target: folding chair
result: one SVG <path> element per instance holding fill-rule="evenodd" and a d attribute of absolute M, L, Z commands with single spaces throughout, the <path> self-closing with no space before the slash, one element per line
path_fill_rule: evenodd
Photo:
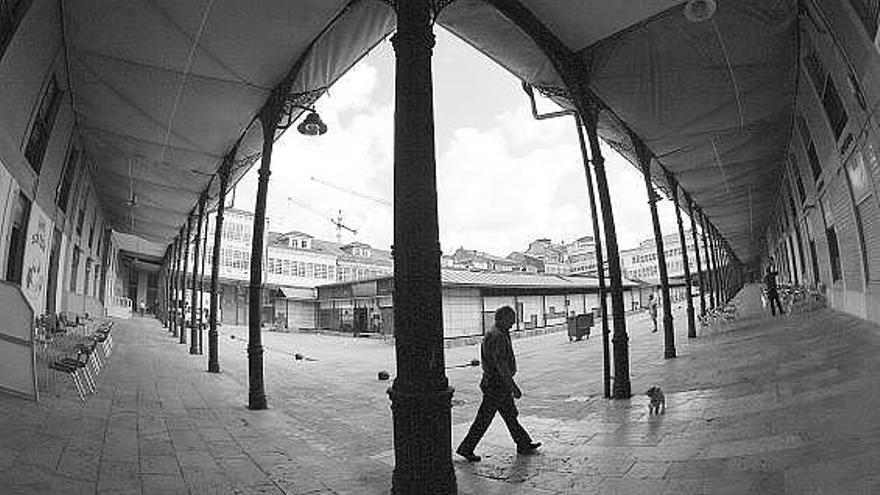
<path fill-rule="evenodd" d="M 49 364 L 50 369 L 64 373 L 70 376 L 76 390 L 82 403 L 85 404 L 84 388 L 80 379 L 77 375 L 78 366 L 66 364 L 60 361 L 55 361 Z"/>

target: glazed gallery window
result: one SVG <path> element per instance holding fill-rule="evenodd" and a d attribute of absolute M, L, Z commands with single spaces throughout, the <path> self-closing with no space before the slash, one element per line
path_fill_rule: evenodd
<path fill-rule="evenodd" d="M 813 44 L 807 41 L 806 54 L 804 62 L 817 94 L 821 100 L 835 140 L 839 139 L 842 132 L 848 120 L 848 116 L 833 80 L 823 66 L 820 55 Z"/>
<path fill-rule="evenodd" d="M 73 181 L 79 160 L 80 152 L 75 146 L 70 146 L 66 159 L 62 175 L 62 180 L 60 181 L 56 195 L 56 205 L 60 207 L 66 213 Z"/>
<path fill-rule="evenodd" d="M 69 287 L 69 292 L 76 292 L 77 284 L 78 270 L 80 262 L 81 252 L 80 248 L 78 246 L 74 246 L 73 255 L 71 264 L 70 268 Z"/>
<path fill-rule="evenodd" d="M 839 281 L 842 277 L 842 270 L 838 242 L 835 227 L 831 226 L 826 229 L 826 237 L 828 245 L 829 255 L 829 259 L 833 281 Z"/>
<path fill-rule="evenodd" d="M 867 32 L 868 36 L 873 40 L 876 34 L 878 25 L 878 13 L 880 13 L 880 0 L 849 0 L 849 3 L 862 23 Z"/>
<path fill-rule="evenodd" d="M 20 193 L 18 199 L 15 203 L 12 218 L 12 226 L 9 239 L 6 274 L 6 280 L 13 283 L 20 284 L 22 279 L 23 264 L 28 222 L 30 212 L 31 202 L 25 195 Z"/>
<path fill-rule="evenodd" d="M 25 157 L 35 172 L 39 173 L 41 168 L 43 159 L 60 105 L 61 97 L 57 79 L 53 76 L 43 94 L 33 122 L 24 153 Z"/>
<path fill-rule="evenodd" d="M 814 143 L 806 120 L 802 114 L 798 114 L 797 119 L 798 128 L 802 138 L 808 158 L 814 180 L 817 182 L 817 189 L 820 185 L 819 178 L 822 172 L 822 168 L 817 155 L 816 148 Z"/>

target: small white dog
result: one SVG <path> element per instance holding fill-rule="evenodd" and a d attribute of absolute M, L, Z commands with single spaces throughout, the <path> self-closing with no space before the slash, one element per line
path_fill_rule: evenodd
<path fill-rule="evenodd" d="M 646 391 L 645 395 L 650 398 L 650 402 L 648 405 L 649 414 L 660 414 L 661 408 L 665 414 L 665 397 L 659 386 L 653 386 Z"/>

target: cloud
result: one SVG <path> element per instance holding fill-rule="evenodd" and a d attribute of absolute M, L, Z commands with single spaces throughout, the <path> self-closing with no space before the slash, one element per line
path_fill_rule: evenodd
<path fill-rule="evenodd" d="M 519 93 L 511 93 L 515 106 L 494 105 L 495 111 L 472 115 L 465 126 L 455 125 L 457 119 L 439 118 L 450 131 L 438 134 L 437 151 L 437 173 L 441 246 L 447 254 L 462 246 L 501 255 L 526 249 L 530 241 L 542 237 L 568 242 L 593 233 L 580 149 L 571 117 L 537 121 Z M 389 88 L 394 78 L 388 73 L 389 61 L 366 59 L 351 69 L 316 106 L 330 129 L 323 137 L 301 136 L 294 131 L 286 133 L 275 146 L 268 200 L 270 228 L 277 231 L 301 230 L 323 239 L 334 240 L 337 232 L 330 220 L 342 209 L 344 223 L 358 230 L 358 239 L 379 248 L 389 248 L 394 239 L 392 209 L 352 194 L 311 181 L 313 176 L 344 189 L 379 198 L 393 199 L 393 102 Z M 632 247 L 653 235 L 645 188 L 639 171 L 607 146 L 603 146 L 620 249 Z M 237 195 L 237 207 L 253 210 L 256 187 L 256 166 L 241 181 Z M 676 232 L 674 213 L 668 200 L 658 203 L 663 233 Z M 505 72 L 505 79 L 481 81 L 487 91 L 517 83 Z M 436 101 L 437 113 L 451 111 L 446 101 Z M 556 110 L 545 101 L 538 102 L 542 112 Z M 289 196 L 307 208 L 287 202 Z M 344 232 L 343 242 L 352 241 L 352 236 Z M 391 56 L 386 49 L 380 56 Z"/>

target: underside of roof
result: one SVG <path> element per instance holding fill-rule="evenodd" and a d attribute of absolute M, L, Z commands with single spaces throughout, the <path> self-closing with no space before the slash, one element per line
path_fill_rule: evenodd
<path fill-rule="evenodd" d="M 256 0 L 249 2 L 146 0 L 85 0 L 64 4 L 64 33 L 77 127 L 96 169 L 103 207 L 115 229 L 167 245 L 177 233 L 205 189 L 216 195 L 216 173 L 224 155 L 239 142 L 234 180 L 258 159 L 263 131 L 255 117 L 274 88 L 287 81 L 290 95 L 311 102 L 395 28 L 395 14 L 389 3 L 377 0 Z M 601 136 L 631 161 L 636 161 L 631 136 L 635 134 L 654 156 L 651 170 L 656 184 L 669 191 L 665 173 L 669 172 L 727 240 L 741 260 L 750 261 L 761 251 L 758 237 L 767 221 L 790 139 L 798 63 L 798 9 L 795 0 L 744 0 L 720 2 L 712 15 L 697 22 L 685 15 L 685 2 L 670 0 L 596 0 L 586 3 L 549 0 L 439 0 L 437 22 L 521 78 L 566 105 L 567 88 L 549 46 L 576 61 L 577 74 L 603 106 L 599 123 Z"/>

